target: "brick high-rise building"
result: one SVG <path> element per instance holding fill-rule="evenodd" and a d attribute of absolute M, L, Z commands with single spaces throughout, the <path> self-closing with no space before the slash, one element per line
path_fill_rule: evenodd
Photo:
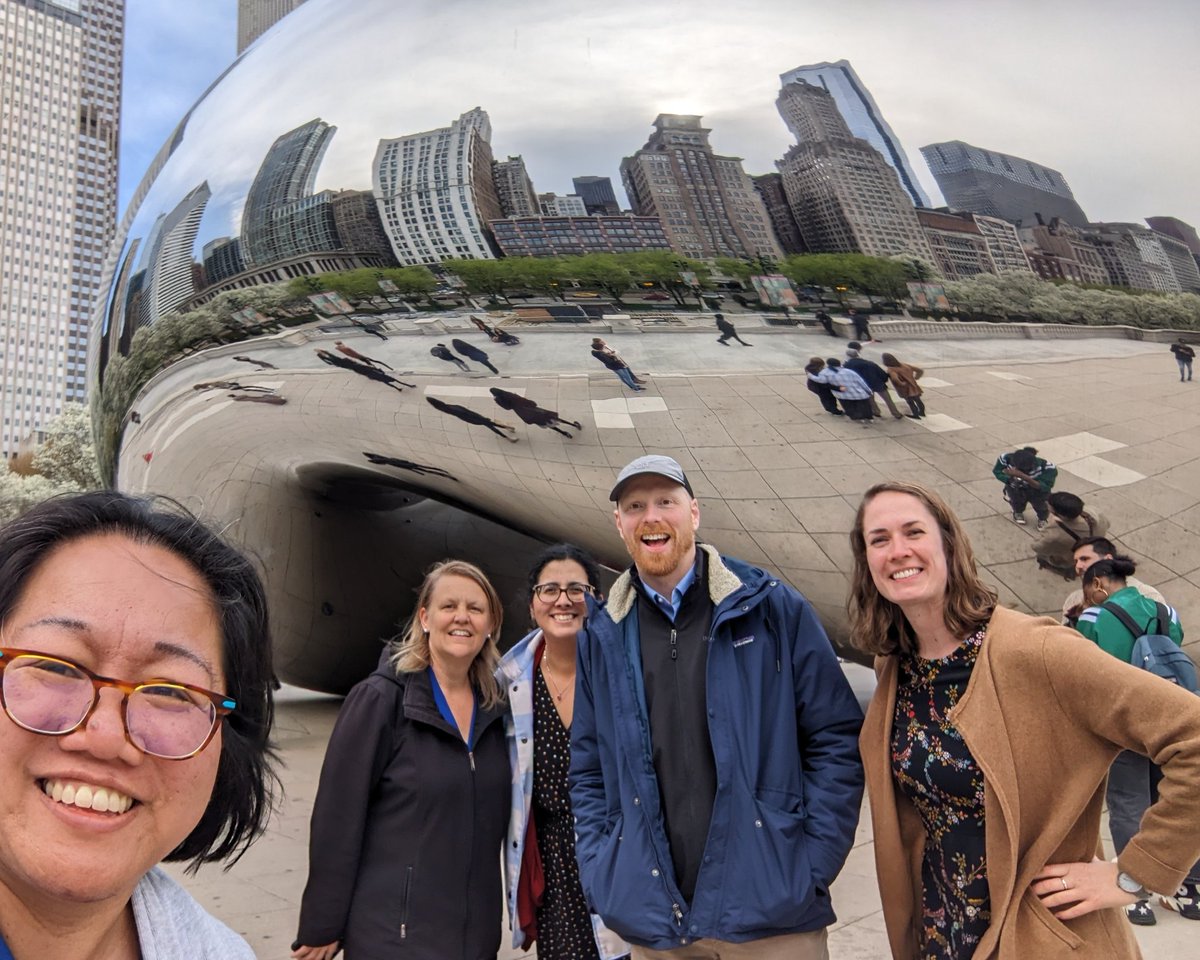
<path fill-rule="evenodd" d="M 237 53 L 241 54 L 253 41 L 277 22 L 300 6 L 305 0 L 238 0 L 237 45 Z"/>
<path fill-rule="evenodd" d="M 388 236 L 383 225 L 373 192 L 364 190 L 341 190 L 332 195 L 331 207 L 336 230 L 345 249 L 356 252 L 384 266 L 396 266 L 396 261 Z"/>
<path fill-rule="evenodd" d="M 88 327 L 116 224 L 118 156 L 124 26 L 124 0 L 0 0 L 0 44 L 3 48 L 4 80 L 3 111 L 0 115 L 0 281 L 0 455 L 13 457 L 20 441 L 58 414 L 65 402 L 84 400 Z"/>
<path fill-rule="evenodd" d="M 493 176 L 500 206 L 504 217 L 517 217 L 538 216 L 540 212 L 537 193 L 521 156 L 509 156 L 505 161 L 493 161 Z"/>
<path fill-rule="evenodd" d="M 1087 227 L 1088 220 L 1060 172 L 1023 158 L 973 146 L 960 140 L 926 145 L 921 150 L 948 204 L 952 209 L 999 217 L 1020 226 L 1031 226 L 1038 222 L 1045 223 L 1056 217 L 1080 227 Z"/>
<path fill-rule="evenodd" d="M 432 264 L 451 259 L 492 259 L 497 256 L 486 224 L 501 217 L 501 208 L 493 177 L 493 157 L 490 145 L 491 127 L 487 112 L 476 106 L 446 127 L 389 140 L 381 140 L 374 161 L 374 189 L 383 224 L 400 265 Z"/>
<path fill-rule="evenodd" d="M 1084 232 L 1065 221 L 1055 218 L 1048 223 L 1020 228 L 1019 233 L 1032 269 L 1044 280 L 1064 279 L 1079 283 L 1106 284 L 1110 282 L 1109 274 L 1096 246 Z"/>
<path fill-rule="evenodd" d="M 773 229 L 780 246 L 785 254 L 799 254 L 807 251 L 798 225 L 787 199 L 782 180 L 782 175 L 777 172 L 754 176 L 751 178 L 764 203 Z"/>
<path fill-rule="evenodd" d="M 916 211 L 918 219 L 924 229 L 934 256 L 934 262 L 939 271 L 946 280 L 961 280 L 984 273 L 996 274 L 996 270 L 988 250 L 988 244 L 978 226 L 971 219 L 946 213 L 922 209 Z"/>
<path fill-rule="evenodd" d="M 820 87 L 830 94 L 833 105 L 853 136 L 865 140 L 881 154 L 885 160 L 896 172 L 902 187 L 914 206 L 929 207 L 930 201 L 918 180 L 899 139 L 884 118 L 876 102 L 848 61 L 841 60 L 798 67 L 781 75 L 781 84 L 786 87 L 790 83 L 801 81 Z"/>
<path fill-rule="evenodd" d="M 785 84 L 777 100 L 778 111 L 799 142 L 777 164 L 788 201 L 807 247 L 814 252 L 857 252 L 878 256 L 910 254 L 933 261 L 933 254 L 913 206 L 894 169 L 870 143 L 853 135 L 834 103 L 832 95 L 822 87 L 803 81 Z"/>
<path fill-rule="evenodd" d="M 621 176 L 635 214 L 659 217 L 673 249 L 689 257 L 706 258 L 721 256 L 749 259 L 759 255 L 779 258 L 782 254 L 761 197 L 742 167 L 741 158 L 716 155 L 708 141 L 709 129 L 702 127 L 700 116 L 660 114 L 654 122 L 655 129 L 645 146 L 634 155 L 621 160 Z"/>

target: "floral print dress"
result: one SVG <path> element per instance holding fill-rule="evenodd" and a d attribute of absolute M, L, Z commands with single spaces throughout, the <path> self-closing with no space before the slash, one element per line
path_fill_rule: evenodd
<path fill-rule="evenodd" d="M 914 654 L 901 655 L 891 748 L 892 771 L 900 793 L 916 807 L 927 834 L 922 867 L 922 939 L 919 960 L 969 960 L 990 923 L 990 903 L 987 882 L 983 775 L 956 728 L 946 717 L 967 687 L 985 632 L 981 628 L 944 659 L 926 660 Z"/>

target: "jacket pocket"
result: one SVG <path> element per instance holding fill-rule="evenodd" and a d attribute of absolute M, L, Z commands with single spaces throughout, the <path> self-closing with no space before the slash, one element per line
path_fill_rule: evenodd
<path fill-rule="evenodd" d="M 1048 934 L 1072 951 L 1084 945 L 1084 940 L 1053 914 L 1032 891 L 1027 889 L 1020 902 L 1019 914 L 1026 914 L 1018 917 L 1018 944 L 1028 944 L 1027 949 L 1022 949 L 1021 953 L 1030 956 L 1045 956 L 1050 957 L 1058 955 L 1054 950 L 1052 940 L 1048 939 Z"/>
<path fill-rule="evenodd" d="M 410 900 L 412 892 L 414 867 L 408 864 L 405 869 L 405 878 L 403 886 L 403 893 L 401 902 L 400 925 L 400 941 L 407 941 L 410 907 Z"/>
<path fill-rule="evenodd" d="M 745 875 L 732 878 L 743 892 L 738 898 L 737 928 L 742 931 L 792 928 L 802 923 L 811 910 L 814 885 L 805 831 L 806 811 L 801 795 L 789 791 L 761 788 L 757 792 L 739 829 L 732 832 L 731 841 L 757 851 L 756 855 L 743 858 L 756 867 Z"/>

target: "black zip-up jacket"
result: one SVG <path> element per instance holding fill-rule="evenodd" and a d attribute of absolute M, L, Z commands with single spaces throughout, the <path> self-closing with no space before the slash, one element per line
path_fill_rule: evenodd
<path fill-rule="evenodd" d="M 477 711 L 471 750 L 437 708 L 427 671 L 398 676 L 384 656 L 373 674 L 353 688 L 340 711 L 325 757 L 311 823 L 309 876 L 302 901 L 297 943 L 314 946 L 341 940 L 348 960 L 492 960 L 499 950 L 501 931 L 501 853 L 510 811 L 511 774 L 502 722 L 503 706 Z"/>

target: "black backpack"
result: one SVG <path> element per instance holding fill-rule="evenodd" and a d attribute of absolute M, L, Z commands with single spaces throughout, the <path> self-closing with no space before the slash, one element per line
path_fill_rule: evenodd
<path fill-rule="evenodd" d="M 1112 602 L 1105 602 L 1100 606 L 1112 614 L 1133 634 L 1135 641 L 1130 659 L 1133 665 L 1146 670 L 1195 694 L 1200 694 L 1196 668 L 1191 659 L 1168 635 L 1170 613 L 1164 604 L 1156 602 L 1156 617 L 1144 628 L 1140 628 L 1125 610 Z"/>

